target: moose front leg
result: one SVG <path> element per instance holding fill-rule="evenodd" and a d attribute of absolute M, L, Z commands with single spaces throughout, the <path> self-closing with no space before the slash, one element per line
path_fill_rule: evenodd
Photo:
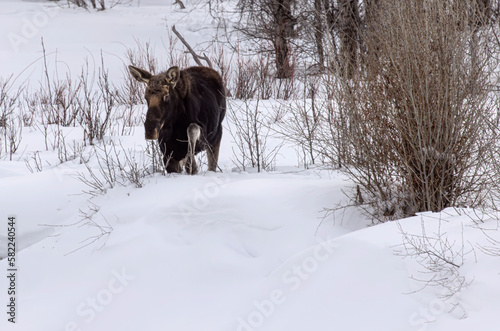
<path fill-rule="evenodd" d="M 166 160 L 165 163 L 167 173 L 181 173 L 182 171 L 182 162 L 169 158 L 171 159 Z"/>
<path fill-rule="evenodd" d="M 187 129 L 188 143 L 188 149 L 187 160 L 185 166 L 186 172 L 189 174 L 196 174 L 198 171 L 198 167 L 196 163 L 195 156 L 195 149 L 197 141 L 200 139 L 201 134 L 201 130 L 200 126 L 192 122 Z"/>

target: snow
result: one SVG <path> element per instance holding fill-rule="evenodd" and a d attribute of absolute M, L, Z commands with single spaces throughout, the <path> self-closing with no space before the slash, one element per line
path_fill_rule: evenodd
<path fill-rule="evenodd" d="M 498 247 L 485 236 L 500 240 L 497 215 L 469 209 L 447 209 L 440 213 L 423 213 L 411 218 L 374 226 L 361 211 L 352 206 L 326 215 L 324 209 L 352 203 L 346 193 L 353 185 L 341 171 L 319 168 L 299 169 L 293 149 L 289 146 L 279 154 L 276 170 L 267 172 L 238 171 L 231 160 L 234 142 L 227 130 L 222 141 L 220 161 L 222 172 L 212 173 L 202 171 L 197 175 L 149 175 L 141 189 L 127 182 L 94 197 L 82 193 L 89 189 L 77 176 L 87 171 L 78 158 L 60 164 L 56 151 L 46 149 L 41 132 L 33 127 L 25 127 L 20 148 L 11 161 L 3 155 L 0 161 L 0 248 L 0 271 L 1 330 L 270 330 L 432 330 L 497 330 L 500 307 L 500 257 L 486 253 Z M 183 1 L 189 9 L 182 11 L 170 1 L 136 1 L 100 12 L 56 6 L 47 2 L 0 0 L 0 28 L 5 32 L 0 37 L 0 78 L 15 76 L 17 84 L 28 80 L 35 87 L 43 77 L 41 38 L 49 55 L 49 70 L 57 70 L 60 78 L 67 72 L 78 75 L 86 58 L 97 60 L 102 52 L 111 78 L 117 85 L 123 80 L 126 49 L 135 47 L 137 41 L 150 41 L 162 65 L 167 66 L 167 26 L 174 24 L 192 44 L 207 45 L 214 33 L 214 22 L 202 1 Z M 468 285 L 449 299 L 443 298 L 443 288 L 423 285 L 418 279 L 428 279 L 427 270 L 402 250 L 403 232 L 419 236 L 423 230 L 430 236 L 442 235 L 459 254 L 453 260 L 461 265 L 458 271 Z M 10 215 L 17 219 L 17 324 L 8 323 L 7 220 Z M 106 137 L 142 155 L 145 145 L 143 128 L 138 126 L 127 136 Z M 43 166 L 43 171 L 31 173 L 25 164 L 37 151 Z M 81 128 L 63 128 L 67 141 L 83 142 Z M 8 39 L 15 34 L 25 39 L 17 46 Z M 97 172 L 98 163 L 91 158 L 90 164 Z M 85 154 L 90 155 L 93 149 L 86 147 Z M 269 100 L 264 108 L 273 108 Z"/>

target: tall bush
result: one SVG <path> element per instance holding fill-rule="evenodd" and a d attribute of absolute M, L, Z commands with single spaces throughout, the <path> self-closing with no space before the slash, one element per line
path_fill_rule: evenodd
<path fill-rule="evenodd" d="M 364 201 L 370 201 L 375 208 L 375 215 L 381 218 L 406 216 L 421 211 L 439 211 L 447 207 L 462 204 L 472 205 L 481 202 L 488 184 L 490 161 L 487 155 L 496 142 L 496 128 L 491 125 L 496 115 L 491 94 L 490 77 L 495 66 L 490 47 L 493 34 L 488 26 L 471 25 L 470 12 L 459 8 L 460 3 L 440 0 L 414 0 L 410 1 L 388 0 L 371 10 L 377 11 L 361 34 L 365 49 L 360 54 L 360 63 L 354 75 L 341 75 L 329 86 L 338 103 L 333 124 L 343 140 L 342 148 L 335 152 L 342 155 L 347 171 L 360 186 L 365 197 Z"/>

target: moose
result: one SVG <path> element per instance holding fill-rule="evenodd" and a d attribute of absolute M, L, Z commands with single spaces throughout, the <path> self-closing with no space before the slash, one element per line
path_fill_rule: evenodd
<path fill-rule="evenodd" d="M 181 70 L 176 65 L 164 72 L 154 75 L 145 70 L 129 65 L 130 74 L 139 82 L 146 83 L 145 97 L 148 107 L 145 123 L 145 139 L 150 140 L 157 139 L 163 156 L 163 161 L 168 173 L 180 173 L 185 169 L 188 174 L 195 174 L 199 171 L 195 158 L 196 154 L 202 151 L 207 151 L 208 171 L 216 171 L 222 134 L 222 122 L 225 116 L 226 108 L 226 102 L 224 85 L 221 76 L 214 70 L 207 67 L 191 67 Z"/>

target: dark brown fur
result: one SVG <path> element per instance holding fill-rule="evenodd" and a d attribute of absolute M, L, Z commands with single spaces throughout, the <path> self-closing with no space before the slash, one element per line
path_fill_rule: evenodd
<path fill-rule="evenodd" d="M 145 97 L 148 103 L 148 110 L 146 115 L 145 128 L 146 139 L 158 139 L 162 151 L 164 155 L 164 161 L 168 172 L 181 172 L 184 166 L 188 173 L 197 173 L 197 166 L 193 156 L 199 152 L 206 149 L 208 158 L 208 167 L 210 171 L 216 171 L 220 144 L 222 133 L 222 121 L 225 115 L 226 103 L 222 79 L 216 71 L 206 67 L 192 67 L 181 70 L 177 67 L 173 67 L 164 72 L 157 75 L 153 75 L 146 71 L 129 65 L 130 73 L 139 81 L 147 84 Z"/>

